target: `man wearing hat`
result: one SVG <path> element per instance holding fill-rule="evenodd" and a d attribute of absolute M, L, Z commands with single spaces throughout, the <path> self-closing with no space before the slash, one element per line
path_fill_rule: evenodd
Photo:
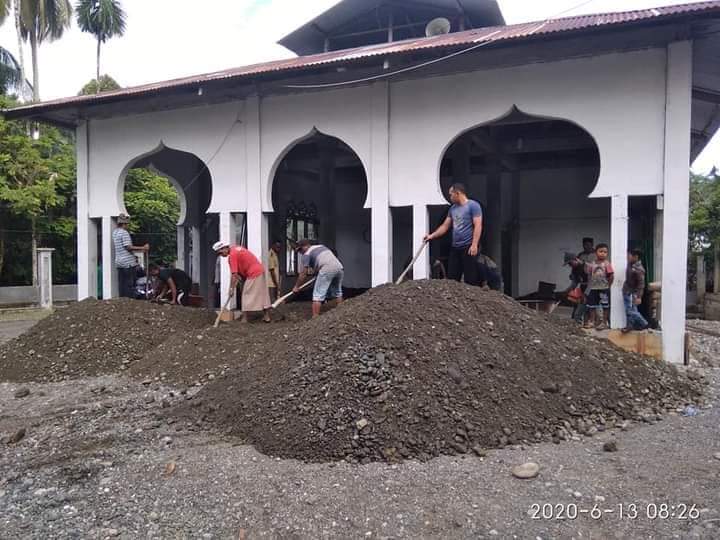
<path fill-rule="evenodd" d="M 219 256 L 227 258 L 232 276 L 229 293 L 230 298 L 234 295 L 239 279 L 244 279 L 241 301 L 242 317 L 241 322 L 248 322 L 248 313 L 263 311 L 263 322 L 270 323 L 269 310 L 271 305 L 264 267 L 255 255 L 242 246 L 232 246 L 225 242 L 220 241 L 213 244 L 213 249 Z"/>
<path fill-rule="evenodd" d="M 127 229 L 130 222 L 130 217 L 126 214 L 122 214 L 118 216 L 116 229 L 112 232 L 112 240 L 114 248 L 115 260 L 115 265 L 118 271 L 119 293 L 120 297 L 129 298 L 135 298 L 134 287 L 136 278 L 138 274 L 138 261 L 133 252 L 138 251 L 149 252 L 149 243 L 142 246 L 136 246 L 132 244 L 131 237 Z"/>

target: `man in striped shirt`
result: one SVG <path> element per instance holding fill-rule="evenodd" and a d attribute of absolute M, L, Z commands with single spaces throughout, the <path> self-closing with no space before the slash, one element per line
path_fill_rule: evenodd
<path fill-rule="evenodd" d="M 335 299 L 338 305 L 343 299 L 342 285 L 344 274 L 344 267 L 330 249 L 323 245 L 311 245 L 310 240 L 304 239 L 298 242 L 298 250 L 302 255 L 303 269 L 298 277 L 293 292 L 297 293 L 308 276 L 309 270 L 313 271 L 316 277 L 313 293 L 312 316 L 314 318 L 320 315 L 322 303 L 327 299 Z"/>
<path fill-rule="evenodd" d="M 112 235 L 115 257 L 115 265 L 118 271 L 119 291 L 120 297 L 131 298 L 135 298 L 134 290 L 135 280 L 138 272 L 138 260 L 132 251 L 149 251 L 149 244 L 138 246 L 133 245 L 130 235 L 127 229 L 130 222 L 130 217 L 125 214 L 121 214 L 117 220 L 117 228 L 113 231 Z"/>

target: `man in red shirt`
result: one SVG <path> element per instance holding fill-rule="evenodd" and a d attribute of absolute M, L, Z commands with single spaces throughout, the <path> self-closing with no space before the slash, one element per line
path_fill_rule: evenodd
<path fill-rule="evenodd" d="M 227 258 L 232 276 L 229 293 L 230 298 L 234 295 L 239 279 L 244 279 L 241 301 L 242 317 L 241 322 L 248 322 L 248 313 L 262 311 L 264 322 L 270 323 L 269 310 L 271 306 L 264 267 L 255 255 L 242 246 L 231 246 L 227 243 L 219 241 L 213 245 L 213 250 L 220 256 Z"/>

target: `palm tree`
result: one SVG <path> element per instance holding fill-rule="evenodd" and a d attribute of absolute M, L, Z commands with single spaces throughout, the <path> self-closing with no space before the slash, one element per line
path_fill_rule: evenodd
<path fill-rule="evenodd" d="M 69 0 L 17 0 L 16 10 L 19 6 L 19 29 L 23 40 L 30 42 L 33 70 L 33 101 L 40 101 L 39 82 L 38 46 L 45 41 L 52 41 L 60 38 L 71 23 L 72 7 Z"/>
<path fill-rule="evenodd" d="M 78 25 L 82 31 L 93 34 L 97 41 L 96 81 L 100 81 L 100 67 L 101 45 L 113 37 L 123 35 L 126 27 L 126 17 L 119 0 L 79 0 L 76 8 Z M 101 85 L 97 84 L 97 92 L 99 93 Z"/>
<path fill-rule="evenodd" d="M 6 94 L 14 92 L 21 97 L 27 93 L 32 88 L 24 78 L 19 61 L 15 57 L 10 51 L 0 46 L 0 94 Z"/>

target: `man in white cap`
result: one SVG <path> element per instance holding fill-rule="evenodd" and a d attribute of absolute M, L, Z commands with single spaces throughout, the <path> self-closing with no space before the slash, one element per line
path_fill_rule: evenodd
<path fill-rule="evenodd" d="M 118 273 L 119 293 L 120 297 L 131 298 L 135 298 L 134 286 L 138 271 L 139 264 L 137 258 L 133 252 L 138 251 L 149 252 L 149 243 L 142 246 L 136 246 L 132 244 L 131 237 L 127 229 L 130 222 L 130 217 L 126 214 L 119 214 L 117 221 L 117 227 L 112 234 L 112 239 L 115 255 L 115 263 Z"/>
<path fill-rule="evenodd" d="M 242 316 L 241 322 L 248 322 L 248 313 L 263 311 L 263 322 L 270 323 L 269 310 L 271 306 L 264 267 L 254 254 L 242 246 L 232 246 L 225 242 L 220 241 L 213 244 L 213 250 L 220 256 L 228 258 L 232 278 L 228 295 L 232 298 L 240 278 L 244 280 L 241 302 Z"/>

